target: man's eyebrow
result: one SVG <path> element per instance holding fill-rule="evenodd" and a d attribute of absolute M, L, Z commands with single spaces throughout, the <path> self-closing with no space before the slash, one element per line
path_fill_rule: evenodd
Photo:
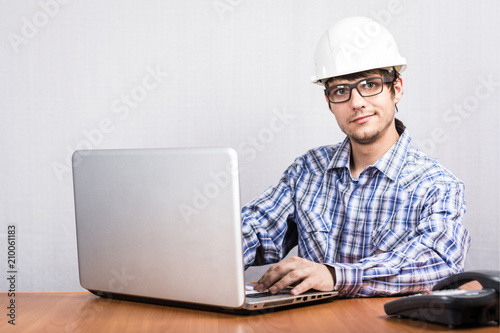
<path fill-rule="evenodd" d="M 359 81 L 368 78 L 366 77 L 358 77 L 360 78 L 352 79 L 353 80 L 345 79 L 332 79 L 327 81 L 325 86 L 327 85 L 328 87 L 339 86 L 343 86 L 359 82 Z"/>
<path fill-rule="evenodd" d="M 335 81 L 330 82 L 330 86 L 340 86 L 347 85 L 360 81 L 358 80 L 354 80 L 350 81 L 347 80 L 343 81 L 339 81 L 335 82 Z"/>
<path fill-rule="evenodd" d="M 367 76 L 365 77 L 360 77 L 356 79 L 350 80 L 343 80 L 335 81 L 333 80 L 329 82 L 329 86 L 338 86 L 347 85 L 360 82 L 364 80 L 368 80 L 369 79 L 377 77 L 375 76 Z"/>

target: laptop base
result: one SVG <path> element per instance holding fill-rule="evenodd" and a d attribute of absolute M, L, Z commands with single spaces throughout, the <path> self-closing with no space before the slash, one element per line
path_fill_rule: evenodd
<path fill-rule="evenodd" d="M 256 315 L 276 312 L 294 308 L 300 308 L 305 306 L 309 306 L 323 304 L 332 301 L 332 296 L 324 297 L 325 298 L 311 302 L 296 302 L 291 304 L 277 305 L 272 307 L 256 309 L 238 308 L 226 308 L 195 303 L 181 302 L 169 300 L 131 295 L 117 293 L 103 292 L 90 290 L 88 291 L 102 299 L 109 300 L 116 300 L 141 303 L 180 308 L 213 312 L 219 312 L 234 315 Z"/>

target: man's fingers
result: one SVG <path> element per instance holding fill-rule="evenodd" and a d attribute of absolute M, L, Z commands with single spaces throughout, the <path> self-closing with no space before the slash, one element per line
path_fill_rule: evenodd
<path fill-rule="evenodd" d="M 275 283 L 269 288 L 270 293 L 275 293 L 289 286 L 291 286 L 303 280 L 305 277 L 304 271 L 300 269 L 296 269 L 291 271 Z"/>
<path fill-rule="evenodd" d="M 269 288 L 271 292 L 277 292 L 276 288 L 270 289 L 272 286 L 276 286 L 276 282 L 277 284 L 288 272 L 289 271 L 285 271 L 283 268 L 274 266 L 270 267 L 269 269 L 261 278 L 257 283 L 257 285 L 255 289 L 259 291 L 263 291 Z"/>
<path fill-rule="evenodd" d="M 275 293 L 289 286 L 301 281 L 305 276 L 302 268 L 308 266 L 303 264 L 309 262 L 305 259 L 297 257 L 292 257 L 270 267 L 257 283 L 256 290 L 263 291 L 268 288 L 270 292 Z"/>
<path fill-rule="evenodd" d="M 288 259 L 274 265 L 270 267 L 267 271 L 258 281 L 254 289 L 258 291 L 263 291 L 270 288 L 284 278 L 288 274 L 293 271 L 297 269 L 297 258 L 293 257 Z M 287 285 L 281 287 L 281 284 L 269 291 L 276 292 L 286 287 Z M 295 283 L 296 281 L 291 282 Z"/>
<path fill-rule="evenodd" d="M 313 288 L 313 284 L 309 278 L 305 278 L 301 283 L 297 285 L 291 290 L 291 294 L 296 295 L 298 295 L 307 291 Z"/>
<path fill-rule="evenodd" d="M 254 289 L 261 292 L 267 289 L 273 294 L 289 286 L 296 286 L 291 290 L 292 294 L 297 295 L 312 289 L 316 289 L 322 291 L 333 290 L 334 287 L 332 275 L 329 270 L 325 265 L 312 262 L 302 258 L 294 257 L 272 266 L 261 278 L 257 283 Z"/>
<path fill-rule="evenodd" d="M 302 282 L 292 289 L 292 294 L 297 295 L 307 291 L 311 289 L 315 289 L 321 291 L 329 291 L 334 289 L 334 285 L 333 278 L 329 270 L 325 265 L 319 264 L 315 264 L 313 269 Z"/>

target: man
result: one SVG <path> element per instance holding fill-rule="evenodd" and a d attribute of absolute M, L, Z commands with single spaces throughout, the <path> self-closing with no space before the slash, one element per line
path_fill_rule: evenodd
<path fill-rule="evenodd" d="M 245 266 L 275 263 L 257 282 L 255 289 L 274 293 L 288 286 L 293 286 L 292 293 L 297 294 L 313 289 L 325 291 L 336 289 L 341 297 L 362 297 L 380 295 L 406 294 L 431 289 L 436 282 L 452 274 L 462 271 L 471 238 L 461 223 L 466 209 L 463 183 L 438 163 L 412 146 L 410 136 L 404 125 L 395 118 L 396 105 L 403 95 L 403 81 L 399 75 L 406 67 L 406 60 L 400 56 L 392 35 L 376 22 L 368 18 L 355 17 L 345 19 L 332 26 L 319 41 L 316 51 L 316 75 L 314 82 L 325 86 L 326 101 L 346 139 L 339 144 L 315 148 L 298 158 L 285 172 L 277 185 L 269 188 L 242 209 L 244 256 Z M 290 250 L 298 244 L 298 256 L 283 260 Z"/>

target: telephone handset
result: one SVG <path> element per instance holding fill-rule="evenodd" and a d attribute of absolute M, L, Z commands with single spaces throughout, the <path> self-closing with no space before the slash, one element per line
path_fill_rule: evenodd
<path fill-rule="evenodd" d="M 500 292 L 500 271 L 488 271 L 484 270 L 482 271 L 473 271 L 460 273 L 449 277 L 443 280 L 436 284 L 433 288 L 434 291 L 439 290 L 457 289 L 464 284 L 473 281 L 478 281 L 484 289 L 494 289 L 498 292 Z"/>
<path fill-rule="evenodd" d="M 431 292 L 426 292 L 405 297 L 389 302 L 384 305 L 385 311 L 388 315 L 396 315 L 402 318 L 408 318 L 411 320 L 421 320 L 445 324 L 452 328 L 464 325 L 477 325 L 495 321 L 498 326 L 499 320 L 499 302 L 500 280 L 500 271 L 472 271 L 456 274 L 445 279 L 436 284 Z M 478 281 L 484 289 L 481 290 L 457 290 L 459 286 L 472 281 Z"/>

